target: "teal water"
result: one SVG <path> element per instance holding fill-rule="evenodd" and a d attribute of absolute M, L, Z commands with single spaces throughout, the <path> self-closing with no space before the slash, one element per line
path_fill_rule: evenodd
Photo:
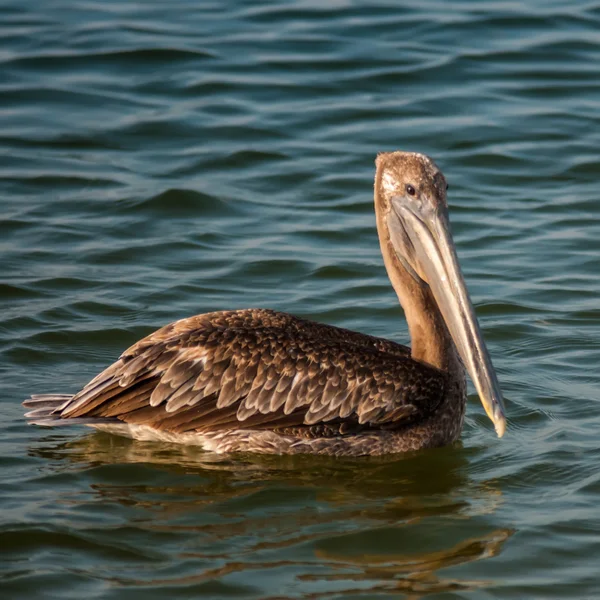
<path fill-rule="evenodd" d="M 147 2 L 7 0 L 0 5 L 0 501 L 0 597 L 5 598 L 171 599 L 186 598 L 600 598 L 600 261 L 600 5 L 596 2 L 374 2 Z M 453 447 L 388 459 L 336 460 L 312 457 L 215 457 L 190 448 L 128 441 L 78 428 L 49 430 L 26 426 L 19 403 L 31 393 L 74 392 L 138 338 L 175 319 L 215 309 L 264 306 L 403 341 L 407 329 L 380 259 L 372 206 L 373 158 L 379 150 L 417 150 L 434 156 L 450 183 L 451 217 L 460 260 L 507 400 L 510 422 L 506 436 L 499 441 L 475 396 L 471 396 L 462 442 Z"/>

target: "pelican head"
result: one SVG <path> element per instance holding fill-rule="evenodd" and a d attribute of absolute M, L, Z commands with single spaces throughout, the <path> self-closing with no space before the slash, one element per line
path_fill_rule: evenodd
<path fill-rule="evenodd" d="M 411 289 L 433 298 L 457 351 L 475 386 L 487 415 L 492 420 L 499 438 L 504 434 L 506 422 L 504 405 L 498 381 L 488 352 L 462 275 L 450 229 L 446 194 L 447 186 L 444 175 L 430 158 L 419 153 L 394 152 L 381 154 L 377 157 L 376 206 L 379 229 L 384 228 L 391 252 L 398 260 L 393 263 L 405 272 L 398 278 Z M 413 301 L 414 292 L 397 291 L 403 306 Z"/>

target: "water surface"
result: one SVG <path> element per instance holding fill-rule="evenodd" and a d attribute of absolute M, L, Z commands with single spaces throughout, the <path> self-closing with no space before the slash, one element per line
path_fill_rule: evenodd
<path fill-rule="evenodd" d="M 144 3 L 8 0 L 0 8 L 0 377 L 2 409 L 0 432 L 0 586 L 3 598 L 398 598 L 592 598 L 600 595 L 600 443 L 599 175 L 600 121 L 600 3 L 426 1 L 410 7 L 397 2 L 150 2 Z M 405 457 L 348 460 L 302 457 L 210 456 L 195 449 L 128 441 L 82 429 L 46 430 L 25 425 L 20 402 L 30 393 L 76 391 L 131 343 L 167 322 L 201 312 L 252 306 L 268 307 L 406 342 L 406 326 L 380 259 L 372 205 L 373 160 L 378 150 L 416 150 L 433 155 L 450 182 L 451 216 L 460 259 L 507 401 L 511 423 L 500 441 L 473 395 L 461 444 Z"/>

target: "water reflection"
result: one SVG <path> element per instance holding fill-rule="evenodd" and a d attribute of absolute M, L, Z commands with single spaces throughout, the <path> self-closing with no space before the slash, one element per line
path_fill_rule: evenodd
<path fill-rule="evenodd" d="M 449 547 L 438 551 L 408 554 L 392 554 L 364 555 L 358 558 L 349 559 L 341 554 L 324 552 L 317 554 L 322 560 L 335 563 L 338 569 L 348 569 L 349 573 L 334 573 L 316 577 L 330 581 L 359 582 L 363 581 L 378 582 L 370 591 L 395 590 L 399 592 L 426 593 L 469 589 L 486 586 L 490 582 L 444 577 L 437 574 L 439 570 L 486 558 L 496 556 L 500 552 L 505 541 L 514 533 L 510 528 L 494 530 L 484 535 L 469 537 Z M 305 575 L 301 579 L 310 580 L 315 576 Z M 347 587 L 346 592 L 359 591 Z"/>
<path fill-rule="evenodd" d="M 444 576 L 439 571 L 497 555 L 513 531 L 493 525 L 490 516 L 502 502 L 502 494 L 493 484 L 476 481 L 470 476 L 467 455 L 461 446 L 401 457 L 344 460 L 309 456 L 281 457 L 248 455 L 231 458 L 204 453 L 195 448 L 136 442 L 102 434 L 92 434 L 73 441 L 46 439 L 29 453 L 45 459 L 50 478 L 74 472 L 86 483 L 84 492 L 53 500 L 76 507 L 79 520 L 98 519 L 98 511 L 122 518 L 118 525 L 103 527 L 102 535 L 127 537 L 128 542 L 152 552 L 153 570 L 120 564 L 111 567 L 111 582 L 121 586 L 156 586 L 165 591 L 176 586 L 207 594 L 215 581 L 266 597 L 283 581 L 302 582 L 302 596 L 324 597 L 337 594 L 394 592 L 418 596 L 426 593 L 477 588 L 486 582 L 452 576 Z"/>

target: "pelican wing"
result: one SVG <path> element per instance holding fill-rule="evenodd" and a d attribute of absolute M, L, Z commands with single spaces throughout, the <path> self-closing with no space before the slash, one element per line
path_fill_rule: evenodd
<path fill-rule="evenodd" d="M 392 429 L 421 420 L 432 413 L 443 399 L 446 376 L 439 370 L 411 359 L 409 349 L 393 342 L 267 310 L 252 309 L 204 314 L 172 323 L 143 339 L 123 353 L 120 359 L 101 373 L 70 400 L 60 401 L 51 418 L 84 420 L 115 419 L 177 433 L 231 429 L 270 429 L 302 435 L 319 436 L 337 435 L 367 429 Z"/>

